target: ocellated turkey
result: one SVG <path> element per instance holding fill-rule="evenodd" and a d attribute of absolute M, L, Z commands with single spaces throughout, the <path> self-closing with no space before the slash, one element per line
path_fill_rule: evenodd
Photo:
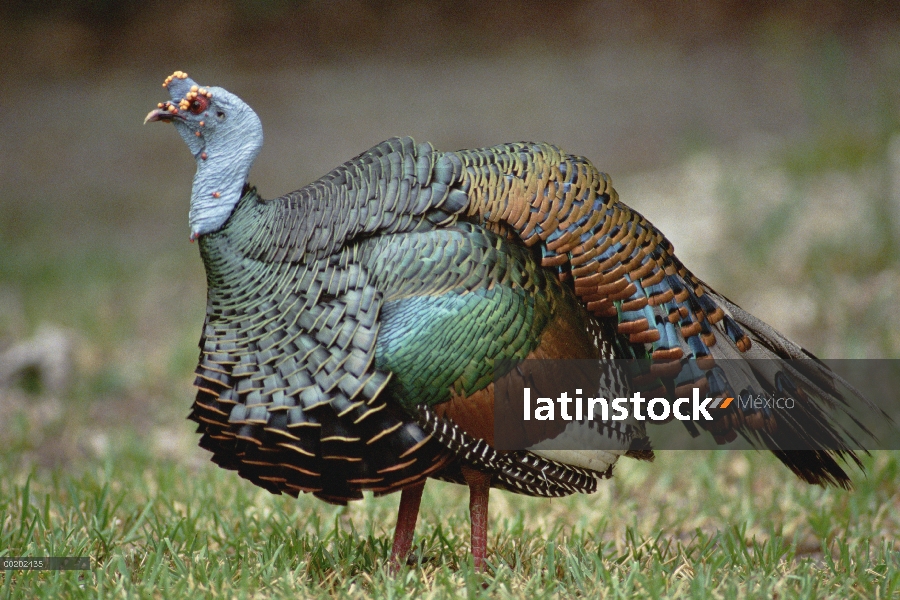
<path fill-rule="evenodd" d="M 497 451 L 494 446 L 494 365 L 526 359 L 604 359 L 643 356 L 655 362 L 748 358 L 804 360 L 827 376 L 827 369 L 804 350 L 697 279 L 678 260 L 669 241 L 644 217 L 620 202 L 609 178 L 587 160 L 543 143 L 515 143 L 447 153 L 408 138 L 388 139 L 295 192 L 264 200 L 246 180 L 263 140 L 260 119 L 246 103 L 222 88 L 200 86 L 180 71 L 164 82 L 171 96 L 145 119 L 173 123 L 198 163 L 190 203 L 191 241 L 196 239 L 207 274 L 208 298 L 195 382 L 198 392 L 190 415 L 215 463 L 278 495 L 307 492 L 333 504 L 361 498 L 365 489 L 379 495 L 403 490 L 391 559 L 400 564 L 409 552 L 424 484 L 428 476 L 470 485 L 473 553 L 477 568 L 485 566 L 488 492 L 491 487 L 542 497 L 594 491 L 621 455 L 653 458 L 643 427 L 614 431 L 601 423 L 595 434 L 620 437 L 620 446 L 605 450 Z M 838 445 L 819 445 L 813 435 L 804 450 L 768 447 L 804 481 L 849 487 L 849 477 L 835 459 L 859 460 L 837 431 L 824 428 Z M 736 409 L 714 434 L 724 443 L 755 426 L 753 419 Z M 812 388 L 812 406 L 831 391 Z M 627 380 L 606 391 L 629 395 Z"/>

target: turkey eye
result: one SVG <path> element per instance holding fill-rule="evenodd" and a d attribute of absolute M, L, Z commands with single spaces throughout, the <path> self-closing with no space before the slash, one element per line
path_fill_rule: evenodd
<path fill-rule="evenodd" d="M 190 101 L 189 110 L 192 114 L 198 115 L 209 107 L 209 99 L 203 96 L 199 95 Z"/>

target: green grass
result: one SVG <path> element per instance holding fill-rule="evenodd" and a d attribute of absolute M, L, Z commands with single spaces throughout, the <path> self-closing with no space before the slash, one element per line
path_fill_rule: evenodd
<path fill-rule="evenodd" d="M 856 476 L 857 490 L 850 492 L 812 487 L 797 481 L 768 454 L 663 452 L 655 464 L 623 463 L 616 478 L 594 495 L 546 501 L 493 492 L 489 541 L 490 574 L 476 574 L 469 561 L 466 491 L 460 486 L 429 482 L 413 551 L 417 562 L 393 578 L 386 568 L 398 495 L 363 500 L 346 508 L 329 506 L 311 497 L 291 498 L 273 496 L 191 454 L 187 460 L 167 461 L 124 439 L 111 445 L 106 457 L 78 472 L 33 469 L 29 475 L 5 463 L 0 481 L 0 546 L 8 556 L 92 556 L 92 571 L 8 571 L 0 576 L 3 597 L 327 597 L 562 597 L 668 597 L 891 598 L 900 594 L 898 493 L 894 484 L 900 469 L 900 453 L 881 452 L 866 460 L 867 476 Z"/>
<path fill-rule="evenodd" d="M 880 452 L 866 460 L 866 475 L 855 473 L 856 491 L 826 490 L 802 484 L 769 454 L 661 452 L 653 465 L 623 460 L 614 479 L 601 485 L 599 493 L 558 500 L 532 499 L 501 492 L 492 493 L 488 576 L 474 573 L 468 558 L 467 492 L 460 486 L 429 481 L 415 543 L 416 564 L 394 578 L 385 570 L 399 496 L 366 500 L 341 509 L 311 498 L 276 497 L 209 463 L 186 416 L 204 293 L 194 249 L 185 243 L 172 251 L 151 247 L 131 254 L 84 246 L 75 251 L 32 252 L 26 239 L 14 247 L 0 245 L 0 272 L 23 299 L 6 329 L 24 335 L 48 319 L 78 332 L 71 387 L 57 394 L 25 381 L 0 393 L 0 553 L 6 556 L 91 556 L 95 568 L 90 572 L 0 571 L 0 594 L 4 597 L 408 597 L 673 597 L 886 598 L 900 596 L 898 566 L 900 452 Z"/>

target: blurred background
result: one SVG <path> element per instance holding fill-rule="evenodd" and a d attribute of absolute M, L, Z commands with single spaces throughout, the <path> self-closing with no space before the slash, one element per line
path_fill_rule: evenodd
<path fill-rule="evenodd" d="M 620 196 L 668 234 L 684 263 L 712 286 L 824 358 L 898 358 L 900 343 L 898 252 L 900 248 L 900 4 L 885 2 L 601 2 L 362 1 L 202 0 L 186 3 L 127 0 L 6 1 L 0 7 L 0 362 L 0 443 L 6 468 L 66 466 L 138 447 L 162 460 L 207 462 L 185 417 L 193 397 L 191 382 L 205 306 L 205 279 L 196 246 L 188 244 L 188 204 L 194 163 L 180 138 L 166 125 L 142 126 L 144 115 L 168 96 L 159 84 L 174 70 L 184 70 L 202 84 L 226 87 L 256 108 L 265 128 L 266 144 L 250 176 L 265 197 L 294 190 L 389 136 L 410 135 L 446 150 L 523 140 L 550 141 L 610 172 Z"/>

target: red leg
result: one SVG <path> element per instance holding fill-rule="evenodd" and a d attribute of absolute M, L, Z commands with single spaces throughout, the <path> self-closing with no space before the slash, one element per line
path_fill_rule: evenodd
<path fill-rule="evenodd" d="M 488 518 L 488 506 L 491 476 L 492 475 L 462 466 L 462 473 L 470 489 L 471 548 L 474 564 L 476 571 L 484 571 L 486 554 Z"/>
<path fill-rule="evenodd" d="M 390 561 L 392 572 L 396 572 L 401 566 L 405 564 L 412 544 L 416 523 L 425 482 L 422 482 L 406 488 L 402 490 Z"/>

